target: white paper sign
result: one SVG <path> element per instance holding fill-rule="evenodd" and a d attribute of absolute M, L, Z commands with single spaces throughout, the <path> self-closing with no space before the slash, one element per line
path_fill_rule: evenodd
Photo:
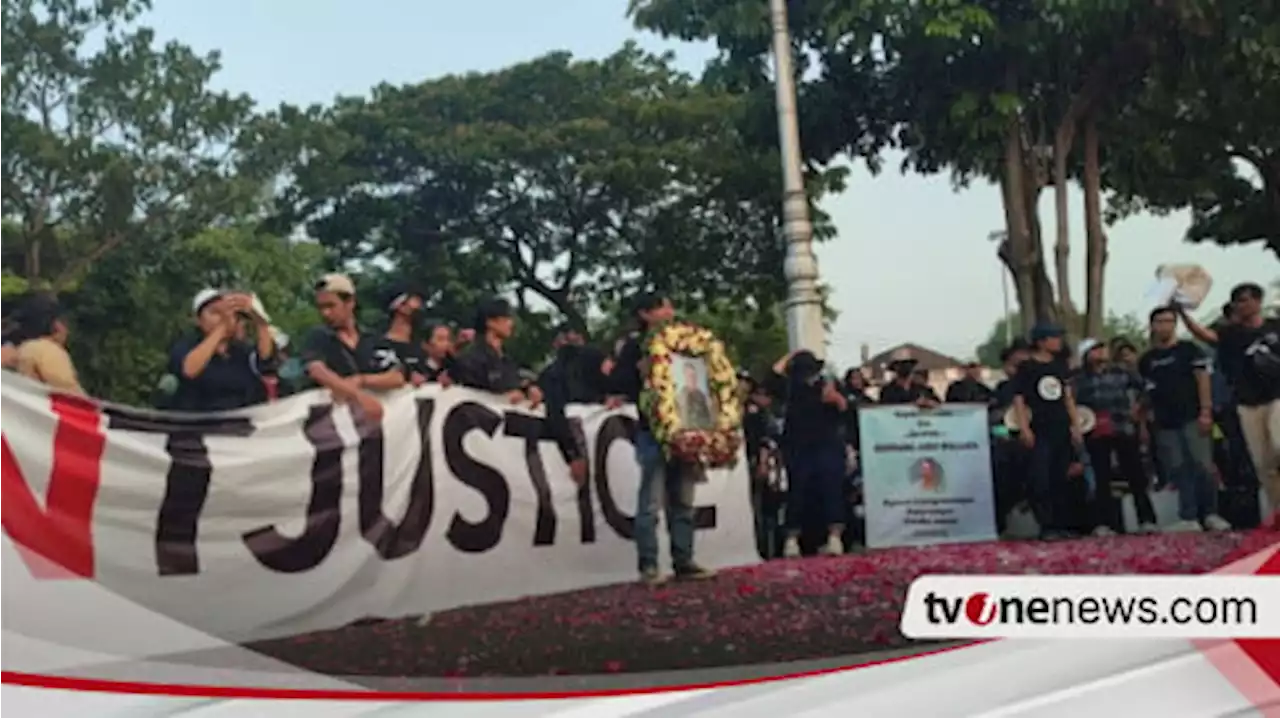
<path fill-rule="evenodd" d="M 859 415 L 864 481 L 867 545 L 874 548 L 990 540 L 996 539 L 996 529 L 987 406 L 975 404 L 946 404 L 936 409 L 922 409 L 912 406 L 888 406 L 863 409 Z"/>

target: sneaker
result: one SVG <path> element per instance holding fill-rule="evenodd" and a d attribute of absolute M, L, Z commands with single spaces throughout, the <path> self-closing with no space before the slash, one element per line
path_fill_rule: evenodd
<path fill-rule="evenodd" d="M 640 575 L 640 582 L 648 586 L 657 586 L 663 584 L 666 579 L 656 567 L 648 567 L 641 570 Z"/>
<path fill-rule="evenodd" d="M 1108 537 L 1115 536 L 1115 532 L 1108 526 L 1102 525 L 1095 528 L 1091 534 L 1095 537 Z"/>
<path fill-rule="evenodd" d="M 1140 524 L 1138 529 L 1138 533 L 1143 534 L 1156 534 L 1159 530 L 1156 524 L 1148 522 Z"/>
<path fill-rule="evenodd" d="M 1203 523 L 1205 528 L 1210 531 L 1231 531 L 1232 525 L 1222 517 L 1216 514 L 1211 514 L 1206 516 Z"/>
<path fill-rule="evenodd" d="M 841 536 L 831 535 L 828 539 L 825 545 L 819 551 L 820 555 L 835 556 L 843 555 L 845 551 Z"/>
<path fill-rule="evenodd" d="M 674 572 L 677 579 L 684 580 L 698 580 L 710 578 L 716 575 L 715 571 L 704 568 L 694 563 L 690 563 L 682 566 L 676 567 Z"/>
<path fill-rule="evenodd" d="M 797 558 L 801 556 L 800 546 L 797 538 L 790 537 L 785 540 L 783 551 L 783 558 Z"/>
<path fill-rule="evenodd" d="M 1194 532 L 1199 532 L 1204 530 L 1198 521 L 1180 521 L 1164 528 L 1163 531 L 1169 533 Z"/>

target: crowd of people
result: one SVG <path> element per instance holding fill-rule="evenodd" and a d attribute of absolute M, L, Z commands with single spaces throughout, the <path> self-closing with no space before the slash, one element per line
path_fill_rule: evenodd
<path fill-rule="evenodd" d="M 1275 523 L 1280 491 L 1280 319 L 1264 314 L 1263 291 L 1256 283 L 1235 286 L 1218 322 L 1204 328 L 1178 306 L 1158 307 L 1149 314 L 1149 349 L 1141 354 L 1129 339 L 1084 338 L 1072 352 L 1061 327 L 1043 324 L 1013 342 L 1000 354 L 1005 378 L 994 387 L 987 386 L 976 363 L 946 389 L 945 401 L 988 405 L 997 528 L 1003 535 L 1009 515 L 1020 506 L 1030 510 L 1043 539 L 1114 535 L 1126 529 L 1114 488 L 1118 481 L 1132 498 L 1138 533 L 1159 530 L 1149 488 L 1177 490 L 1177 519 L 1160 530 L 1180 532 L 1254 527 L 1266 509 Z M 782 357 L 764 381 L 743 377 L 747 389 L 745 431 L 752 472 L 761 556 L 799 556 L 806 548 L 833 555 L 862 540 L 858 412 L 872 405 L 914 404 L 927 410 L 943 403 L 910 356 L 894 356 L 888 368 L 893 378 L 874 395 L 862 367 L 848 370 L 841 379 L 821 376 L 821 364 L 808 351 Z M 1180 323 L 1209 349 L 1177 336 Z M 1258 506 L 1260 481 L 1268 506 Z"/>
<path fill-rule="evenodd" d="M 760 554 L 768 558 L 814 552 L 836 556 L 862 540 L 858 415 L 870 405 L 912 404 L 928 410 L 950 401 L 989 407 L 996 518 L 1000 532 L 1012 509 L 1028 506 L 1045 539 L 1120 533 L 1125 527 L 1111 485 L 1120 478 L 1133 498 L 1139 532 L 1155 532 L 1158 520 L 1147 490 L 1153 479 L 1178 491 L 1178 520 L 1165 531 L 1227 530 L 1257 524 L 1259 480 L 1274 511 L 1280 499 L 1280 319 L 1264 316 L 1262 288 L 1246 283 L 1234 288 L 1218 322 L 1204 327 L 1174 305 L 1150 313 L 1150 348 L 1141 355 L 1131 343 L 1084 338 L 1072 352 L 1061 327 L 1040 324 L 1001 352 L 1005 380 L 988 387 L 976 362 L 939 397 L 910 355 L 895 355 L 889 366 L 893 380 L 875 388 L 860 367 L 836 379 L 811 351 L 797 351 L 780 358 L 763 378 L 741 373 L 745 437 Z M 556 330 L 553 360 L 537 375 L 522 369 L 504 350 L 516 327 L 511 305 L 498 297 L 481 302 L 469 327 L 422 323 L 423 296 L 410 288 L 396 291 L 386 301 L 387 328 L 377 333 L 357 323 L 356 286 L 348 276 L 330 273 L 313 285 L 319 322 L 295 347 L 288 337 L 273 328 L 266 310 L 252 293 L 209 288 L 192 298 L 193 332 L 174 341 L 156 402 L 165 409 L 187 412 L 223 411 L 260 404 L 297 391 L 321 387 L 373 420 L 382 415 L 381 393 L 409 385 L 455 384 L 504 396 L 513 404 L 547 408 L 548 431 L 578 483 L 588 476 L 584 450 L 564 415 L 568 404 L 636 404 L 644 387 L 642 335 L 677 313 L 668 297 L 647 293 L 633 300 L 631 329 L 608 352 L 588 345 L 581 330 L 566 324 Z M 667 460 L 642 413 L 633 442 L 641 476 L 635 523 L 638 571 L 645 584 L 661 584 L 657 535 L 658 515 L 665 514 L 676 578 L 698 578 L 712 575 L 694 560 L 694 495 L 700 472 Z M 56 299 L 37 295 L 24 301 L 5 335 L 3 366 L 62 392 L 84 394 L 66 347 L 69 330 Z M 1179 323 L 1213 351 L 1177 337 Z"/>

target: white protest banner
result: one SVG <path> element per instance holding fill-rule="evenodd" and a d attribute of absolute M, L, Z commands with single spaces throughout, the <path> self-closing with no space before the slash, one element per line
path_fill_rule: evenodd
<path fill-rule="evenodd" d="M 555 444 L 545 437 L 543 415 L 470 390 L 432 386 L 387 395 L 381 423 L 366 422 L 318 391 L 238 412 L 205 416 L 160 413 L 65 397 L 8 373 L 3 383 L 4 612 L 7 625 L 39 625 L 74 590 L 58 588 L 90 580 L 138 604 L 203 632 L 238 642 L 332 628 L 366 617 L 394 617 L 633 580 L 638 572 L 631 538 L 639 476 L 630 440 L 635 410 L 607 411 L 600 407 L 571 407 L 569 413 L 585 442 L 592 476 L 583 488 L 574 484 Z M 747 470 L 741 465 L 714 473 L 696 490 L 696 549 L 699 562 L 712 568 L 756 562 Z M 94 611 L 94 605 L 73 605 L 65 610 Z"/>
<path fill-rule="evenodd" d="M 908 405 L 865 408 L 859 414 L 864 490 L 867 545 L 872 548 L 989 540 L 996 539 L 994 499 L 990 457 L 987 406 L 972 404 L 947 404 L 935 409 L 922 409 Z"/>

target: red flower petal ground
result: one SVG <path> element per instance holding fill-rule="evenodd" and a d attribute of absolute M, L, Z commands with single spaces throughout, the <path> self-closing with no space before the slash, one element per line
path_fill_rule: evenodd
<path fill-rule="evenodd" d="M 1005 542 L 886 550 L 842 557 L 770 562 L 725 572 L 708 581 L 672 584 L 656 589 L 627 584 L 454 610 L 434 615 L 425 627 L 415 619 L 384 621 L 254 644 L 251 649 L 311 670 L 334 675 L 487 677 L 619 673 L 770 663 L 845 656 L 909 645 L 897 628 L 906 588 L 916 576 L 933 573 L 1038 574 L 1201 573 L 1259 551 L 1278 540 L 1276 532 L 1160 535 L 1058 542 Z"/>

